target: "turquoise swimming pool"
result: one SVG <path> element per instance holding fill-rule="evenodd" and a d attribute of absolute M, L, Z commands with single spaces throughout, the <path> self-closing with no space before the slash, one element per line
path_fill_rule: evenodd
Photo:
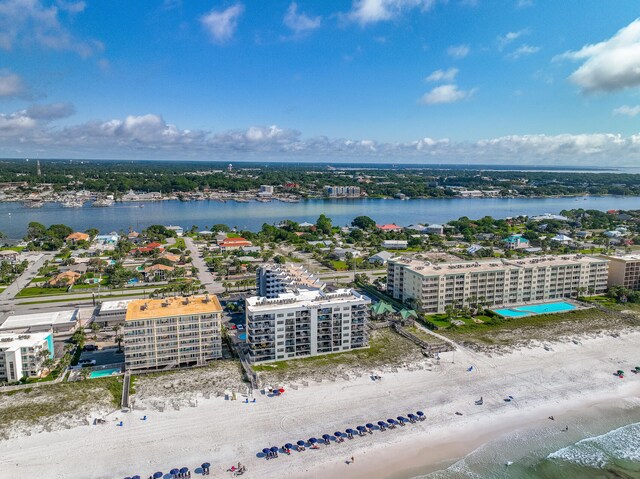
<path fill-rule="evenodd" d="M 92 371 L 89 375 L 89 378 L 100 378 L 110 376 L 121 372 L 121 368 L 111 368 L 113 369 L 108 369 L 96 371 Z"/>
<path fill-rule="evenodd" d="M 492 311 L 499 315 L 508 318 L 517 318 L 532 315 L 556 313 L 571 311 L 576 309 L 575 305 L 562 301 L 556 302 L 522 306 L 512 308 L 498 309 Z"/>
<path fill-rule="evenodd" d="M 247 335 L 246 333 L 240 333 L 238 336 L 238 338 L 242 341 L 246 341 Z"/>

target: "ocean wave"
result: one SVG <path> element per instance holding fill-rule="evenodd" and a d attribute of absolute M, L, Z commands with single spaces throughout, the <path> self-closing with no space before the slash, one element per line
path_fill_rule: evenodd
<path fill-rule="evenodd" d="M 604 468 L 607 464 L 619 460 L 624 460 L 636 462 L 640 462 L 640 423 L 635 423 L 618 428 L 602 435 L 583 439 L 575 444 L 561 449 L 548 455 L 547 459 L 567 462 L 593 468 Z"/>

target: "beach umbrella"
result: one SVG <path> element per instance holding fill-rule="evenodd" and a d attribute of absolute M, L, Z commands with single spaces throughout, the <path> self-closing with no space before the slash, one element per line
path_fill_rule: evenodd
<path fill-rule="evenodd" d="M 269 454 L 270 453 L 270 449 L 269 448 L 265 448 L 261 451 L 265 454 Z"/>
<path fill-rule="evenodd" d="M 369 429 L 373 429 L 374 427 L 375 426 L 371 423 L 367 423 L 366 426 Z"/>
<path fill-rule="evenodd" d="M 361 432 L 367 431 L 365 430 L 367 429 L 363 426 L 357 426 L 357 428 L 356 429 Z"/>
<path fill-rule="evenodd" d="M 348 429 L 346 429 L 346 431 L 348 434 L 352 434 L 356 433 L 356 431 L 350 428 Z"/>
<path fill-rule="evenodd" d="M 188 472 L 190 470 L 186 467 L 182 467 L 180 470 L 180 474 L 181 473 L 183 474 Z"/>
<path fill-rule="evenodd" d="M 385 427 L 388 425 L 383 421 L 379 421 L 378 420 L 377 425 L 381 427 Z"/>
<path fill-rule="evenodd" d="M 305 445 L 305 441 L 301 440 L 298 440 L 296 444 L 300 446 L 304 446 Z"/>
<path fill-rule="evenodd" d="M 323 434 L 322 438 L 324 439 L 327 444 L 328 444 L 331 438 L 331 436 L 327 434 Z"/>
<path fill-rule="evenodd" d="M 314 444 L 318 442 L 316 438 L 314 437 L 313 437 L 308 440 L 308 441 L 310 444 Z"/>
<path fill-rule="evenodd" d="M 278 447 L 274 446 L 270 448 L 270 451 L 276 453 L 278 452 Z"/>
<path fill-rule="evenodd" d="M 294 446 L 290 443 L 286 443 L 284 447 L 287 449 L 292 449 L 293 447 Z"/>
<path fill-rule="evenodd" d="M 339 437 L 343 436 L 342 435 L 342 433 L 338 431 L 336 432 L 334 432 L 334 436 Z"/>
<path fill-rule="evenodd" d="M 413 415 L 415 414 L 409 413 L 408 416 L 410 420 L 414 420 L 417 419 L 417 416 Z"/>
<path fill-rule="evenodd" d="M 285 389 L 283 388 L 281 388 L 277 391 L 280 393 L 284 393 L 285 391 Z"/>
<path fill-rule="evenodd" d="M 173 469 L 171 469 L 170 472 L 171 475 L 176 475 L 180 472 L 179 469 L 175 468 Z"/>
<path fill-rule="evenodd" d="M 158 479 L 162 477 L 163 475 L 163 473 L 158 471 L 153 474 L 154 479 Z"/>
<path fill-rule="evenodd" d="M 417 411 L 417 416 L 422 417 L 426 416 L 425 415 L 422 411 Z"/>
<path fill-rule="evenodd" d="M 210 468 L 210 463 L 206 462 L 201 465 L 201 466 L 203 469 L 207 469 Z"/>
<path fill-rule="evenodd" d="M 131 477 L 126 477 L 123 479 L 131 479 Z"/>
<path fill-rule="evenodd" d="M 405 422 L 408 420 L 402 416 L 398 416 L 397 419 L 400 422 Z"/>
<path fill-rule="evenodd" d="M 390 418 L 386 420 L 388 421 L 387 422 L 390 424 L 397 424 L 397 421 L 391 418 Z"/>
<path fill-rule="evenodd" d="M 141 479 L 139 475 L 135 475 L 130 479 Z"/>

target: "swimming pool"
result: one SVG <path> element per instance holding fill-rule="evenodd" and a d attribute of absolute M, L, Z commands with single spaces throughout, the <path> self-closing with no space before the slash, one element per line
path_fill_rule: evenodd
<path fill-rule="evenodd" d="M 238 336 L 238 338 L 242 341 L 246 341 L 247 335 L 247 333 L 240 333 Z"/>
<path fill-rule="evenodd" d="M 110 369 L 106 369 L 104 370 L 93 371 L 90 373 L 89 378 L 100 378 L 110 376 L 121 372 L 121 368 L 114 368 Z"/>
<path fill-rule="evenodd" d="M 575 305 L 562 301 L 556 302 L 539 304 L 522 306 L 512 308 L 498 309 L 492 311 L 499 315 L 508 318 L 517 318 L 532 315 L 556 313 L 571 311 L 576 309 Z"/>

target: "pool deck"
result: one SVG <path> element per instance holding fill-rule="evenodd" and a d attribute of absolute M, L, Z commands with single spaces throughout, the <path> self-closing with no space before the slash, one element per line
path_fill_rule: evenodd
<path fill-rule="evenodd" d="M 593 306 L 580 302 L 572 298 L 566 298 L 550 301 L 540 301 L 524 303 L 520 304 L 508 305 L 498 308 L 491 308 L 490 310 L 499 316 L 508 319 L 514 319 L 532 316 L 537 316 L 551 314 L 559 314 L 582 310 L 594 308 Z M 559 303 L 565 303 L 571 305 L 573 309 L 568 309 L 556 311 L 544 311 L 540 312 L 530 311 L 518 311 L 519 308 L 529 308 L 535 306 L 551 305 Z M 504 310 L 512 311 L 513 315 L 503 315 L 498 311 L 506 311 Z"/>

